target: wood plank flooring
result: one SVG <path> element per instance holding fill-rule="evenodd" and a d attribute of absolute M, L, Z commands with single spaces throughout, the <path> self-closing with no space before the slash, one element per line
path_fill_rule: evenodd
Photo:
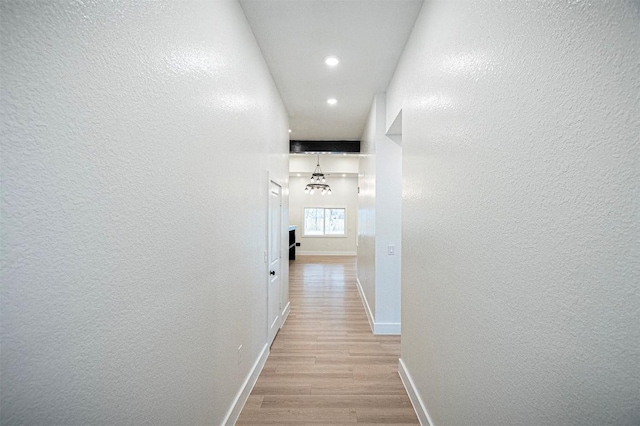
<path fill-rule="evenodd" d="M 419 424 L 397 372 L 400 349 L 400 336 L 373 336 L 356 285 L 355 257 L 338 257 L 300 256 L 290 264 L 290 289 L 291 311 L 288 319 L 274 341 L 268 360 L 238 420 L 237 425 L 294 424 L 325 424 L 329 425 L 352 424 Z"/>

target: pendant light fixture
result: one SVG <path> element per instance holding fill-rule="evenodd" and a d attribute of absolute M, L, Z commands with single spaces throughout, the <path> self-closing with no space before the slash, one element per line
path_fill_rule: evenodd
<path fill-rule="evenodd" d="M 331 190 L 330 186 L 326 182 L 326 178 L 320 167 L 319 162 L 319 154 L 318 152 L 317 164 L 315 169 L 311 176 L 311 183 L 307 184 L 304 191 L 309 194 L 314 194 L 316 189 L 320 191 L 322 195 L 331 195 Z"/>

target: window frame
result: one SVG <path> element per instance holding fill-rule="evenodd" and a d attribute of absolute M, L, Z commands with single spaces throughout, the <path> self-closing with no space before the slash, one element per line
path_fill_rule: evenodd
<path fill-rule="evenodd" d="M 302 237 L 309 238 L 346 238 L 349 236 L 347 234 L 348 230 L 347 226 L 348 216 L 347 206 L 323 206 L 311 205 L 309 206 L 303 206 L 302 209 L 301 219 L 302 225 Z M 325 234 L 326 215 L 323 219 L 323 234 L 306 234 L 305 223 L 305 209 L 321 209 L 325 211 L 333 209 L 340 209 L 344 210 L 344 234 Z"/>

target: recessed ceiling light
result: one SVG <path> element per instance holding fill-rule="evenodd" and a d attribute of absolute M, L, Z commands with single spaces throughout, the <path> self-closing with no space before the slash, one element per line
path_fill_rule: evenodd
<path fill-rule="evenodd" d="M 337 65 L 340 62 L 338 58 L 334 56 L 327 56 L 324 61 L 328 66 L 333 67 Z"/>
<path fill-rule="evenodd" d="M 331 105 L 335 105 L 337 102 L 338 101 L 334 98 L 329 98 L 328 100 L 327 98 L 327 103 Z"/>
<path fill-rule="evenodd" d="M 293 131 L 290 129 L 287 131 L 290 133 Z"/>

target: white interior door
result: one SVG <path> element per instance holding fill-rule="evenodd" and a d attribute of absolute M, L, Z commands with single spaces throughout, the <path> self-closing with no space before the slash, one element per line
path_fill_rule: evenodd
<path fill-rule="evenodd" d="M 282 246 L 281 242 L 282 228 L 282 187 L 276 183 L 270 180 L 269 185 L 269 241 L 268 245 L 269 249 L 268 258 L 269 273 L 268 288 L 268 334 L 269 344 L 272 342 L 280 326 L 281 307 L 281 252 Z"/>

